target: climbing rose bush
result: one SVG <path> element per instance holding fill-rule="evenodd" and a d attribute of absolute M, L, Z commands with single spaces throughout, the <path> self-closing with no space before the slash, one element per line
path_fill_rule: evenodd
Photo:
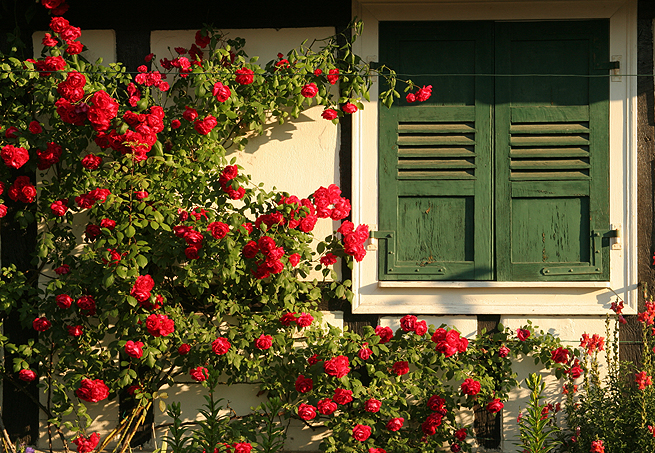
<path fill-rule="evenodd" d="M 350 281 L 340 282 L 332 266 L 340 259 L 347 267 L 366 258 L 369 228 L 350 221 L 351 203 L 334 183 L 302 195 L 266 190 L 251 180 L 227 150 L 241 149 L 271 121 L 285 123 L 310 106 L 321 106 L 323 120 L 335 122 L 364 108 L 373 70 L 351 51 L 351 37 L 334 37 L 278 55 L 278 59 L 261 66 L 243 52 L 244 40 L 228 38 L 207 26 L 196 33 L 194 42 L 175 49 L 176 55 L 148 55 L 133 77 L 120 65 L 85 61 L 80 30 L 61 16 L 69 7 L 60 0 L 41 1 L 53 17 L 43 40 L 44 58 L 23 60 L 0 54 L 0 100 L 6 113 L 0 126 L 0 215 L 23 227 L 39 223 L 33 270 L 18 271 L 15 266 L 3 266 L 0 284 L 0 310 L 17 313 L 24 327 L 37 334 L 36 342 L 21 346 L 2 336 L 2 345 L 15 356 L 2 374 L 11 382 L 38 380 L 47 395 L 43 409 L 67 448 L 72 441 L 79 453 L 101 450 L 118 435 L 124 452 L 154 402 L 166 411 L 161 388 L 184 376 L 211 389 L 219 384 L 256 383 L 267 400 L 251 414 L 231 423 L 221 418 L 208 439 L 196 433 L 189 444 L 175 444 L 174 451 L 229 449 L 242 453 L 271 444 L 278 422 L 293 418 L 332 429 L 335 435 L 324 439 L 323 450 L 430 451 L 463 432 L 454 415 L 459 407 L 483 407 L 497 413 L 515 381 L 508 361 L 513 352 L 536 353 L 545 364 L 568 369 L 565 355 L 551 336 L 535 333 L 518 339 L 506 330 L 469 339 L 447 326 L 434 327 L 410 314 L 401 320 L 401 330 L 386 326 L 366 327 L 361 335 L 324 325 L 318 301 L 351 300 Z M 86 407 L 117 397 L 132 409 L 126 423 L 101 439 L 98 433 L 87 433 L 92 422 Z M 391 88 L 380 96 L 387 106 L 397 97 L 395 73 L 383 67 L 378 70 Z M 317 222 L 333 222 L 336 231 L 320 242 L 312 235 Z M 432 87 L 414 87 L 416 102 L 426 102 Z M 75 411 L 75 422 L 65 417 Z"/>

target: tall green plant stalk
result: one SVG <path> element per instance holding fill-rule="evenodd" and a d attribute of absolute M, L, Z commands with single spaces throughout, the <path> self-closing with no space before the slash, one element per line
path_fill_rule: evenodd
<path fill-rule="evenodd" d="M 552 418 L 548 413 L 546 404 L 540 404 L 546 387 L 540 374 L 533 373 L 526 379 L 525 384 L 531 392 L 529 403 L 524 416 L 520 418 L 519 424 L 521 444 L 519 445 L 520 451 L 530 453 L 547 453 L 553 451 L 561 442 L 556 439 L 559 429 L 553 422 Z"/>

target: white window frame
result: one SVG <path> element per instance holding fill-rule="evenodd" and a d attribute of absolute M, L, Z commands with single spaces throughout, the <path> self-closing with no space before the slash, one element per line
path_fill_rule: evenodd
<path fill-rule="evenodd" d="M 402 313 L 435 314 L 589 315 L 606 313 L 618 295 L 625 303 L 625 314 L 636 314 L 637 300 L 637 178 L 637 78 L 630 76 L 612 77 L 610 84 L 610 222 L 613 228 L 620 228 L 620 240 L 612 239 L 610 254 L 610 282 L 391 281 L 378 281 L 377 245 L 374 239 L 369 240 L 367 257 L 353 267 L 353 314 L 397 314 Z M 610 60 L 620 60 L 620 74 L 637 74 L 637 0 L 483 1 L 425 0 L 421 1 L 375 0 L 353 0 L 353 15 L 364 21 L 364 33 L 355 43 L 355 51 L 369 61 L 378 61 L 378 25 L 380 21 L 423 20 L 512 20 L 519 21 L 542 20 L 564 20 L 608 18 L 610 22 Z M 376 81 L 371 90 L 371 103 L 353 117 L 352 162 L 353 184 L 353 220 L 355 224 L 366 223 L 374 231 L 378 224 L 378 86 Z"/>

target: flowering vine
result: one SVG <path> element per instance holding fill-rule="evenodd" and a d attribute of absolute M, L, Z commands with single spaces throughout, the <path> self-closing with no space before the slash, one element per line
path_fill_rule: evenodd
<path fill-rule="evenodd" d="M 334 37 L 289 52 L 262 66 L 243 53 L 243 39 L 229 39 L 209 27 L 199 30 L 188 47 L 176 47 L 174 56 L 147 55 L 134 78 L 119 63 L 106 66 L 84 60 L 80 30 L 62 17 L 69 7 L 63 0 L 41 0 L 53 17 L 43 38 L 44 58 L 23 60 L 0 54 L 0 100 L 7 111 L 0 126 L 0 217 L 10 216 L 23 227 L 37 221 L 40 227 L 32 271 L 20 272 L 13 266 L 2 267 L 0 310 L 18 312 L 24 327 L 38 332 L 38 341 L 24 346 L 3 338 L 2 345 L 18 355 L 3 375 L 14 382 L 41 381 L 49 398 L 42 408 L 61 437 L 69 435 L 80 453 L 103 450 L 117 435 L 124 453 L 163 386 L 185 377 L 211 387 L 217 384 L 217 372 L 226 384 L 254 382 L 268 398 L 269 429 L 279 415 L 324 425 L 348 435 L 326 439 L 325 451 L 342 451 L 343 444 L 364 445 L 373 452 L 431 449 L 447 441 L 466 451 L 468 432 L 455 418 L 457 408 L 480 406 L 498 414 L 514 380 L 509 364 L 511 354 L 539 351 L 542 362 L 568 369 L 568 355 L 550 336 L 523 331 L 517 338 L 510 332 L 470 339 L 445 326 L 434 328 L 411 314 L 401 318 L 401 328 L 369 327 L 360 335 L 322 325 L 318 300 L 351 299 L 349 281 L 339 282 L 332 267 L 340 258 L 347 265 L 365 259 L 369 227 L 350 222 L 351 203 L 334 184 L 300 195 L 261 189 L 226 152 L 243 147 L 272 120 L 283 123 L 311 106 L 322 106 L 324 119 L 335 123 L 365 107 L 373 70 L 352 52 L 350 36 L 343 45 Z M 134 412 L 103 439 L 90 432 L 91 418 L 64 419 L 68 413 L 86 414 L 87 405 L 100 404 L 117 395 L 132 402 Z M 246 424 L 230 431 L 231 439 L 194 442 L 208 451 L 225 447 L 244 452 L 263 441 Z M 318 221 L 338 222 L 336 231 L 314 248 L 313 232 Z M 385 105 L 397 98 L 395 73 L 382 67 L 390 89 L 380 95 Z M 432 86 L 418 88 L 408 81 L 407 101 L 428 101 Z M 316 270 L 326 278 L 321 282 L 307 278 Z M 300 335 L 307 347 L 295 344 Z"/>

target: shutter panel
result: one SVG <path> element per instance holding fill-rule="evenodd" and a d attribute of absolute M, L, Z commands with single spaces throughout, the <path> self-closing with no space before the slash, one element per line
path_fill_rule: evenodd
<path fill-rule="evenodd" d="M 519 77 L 497 77 L 496 82 L 495 134 L 497 259 L 498 280 L 521 281 L 565 280 L 609 280 L 609 242 L 606 237 L 609 227 L 608 197 L 609 119 L 608 113 L 609 81 L 607 75 L 609 23 L 604 20 L 572 22 L 498 23 L 496 27 L 496 56 L 496 73 L 501 74 L 563 74 L 558 77 L 523 76 Z M 569 77 L 570 73 L 584 77 Z"/>
<path fill-rule="evenodd" d="M 412 79 L 418 86 L 433 84 L 433 95 L 427 102 L 408 104 L 403 96 L 391 109 L 380 106 L 379 157 L 379 204 L 380 230 L 376 235 L 380 240 L 379 279 L 384 280 L 493 280 L 492 250 L 491 123 L 493 95 L 493 80 L 488 77 L 458 76 L 458 74 L 491 73 L 493 48 L 489 38 L 494 30 L 490 22 L 437 23 L 415 22 L 381 22 L 380 27 L 380 61 L 397 70 L 400 79 Z M 428 74 L 450 74 L 446 76 L 434 76 Z"/>

